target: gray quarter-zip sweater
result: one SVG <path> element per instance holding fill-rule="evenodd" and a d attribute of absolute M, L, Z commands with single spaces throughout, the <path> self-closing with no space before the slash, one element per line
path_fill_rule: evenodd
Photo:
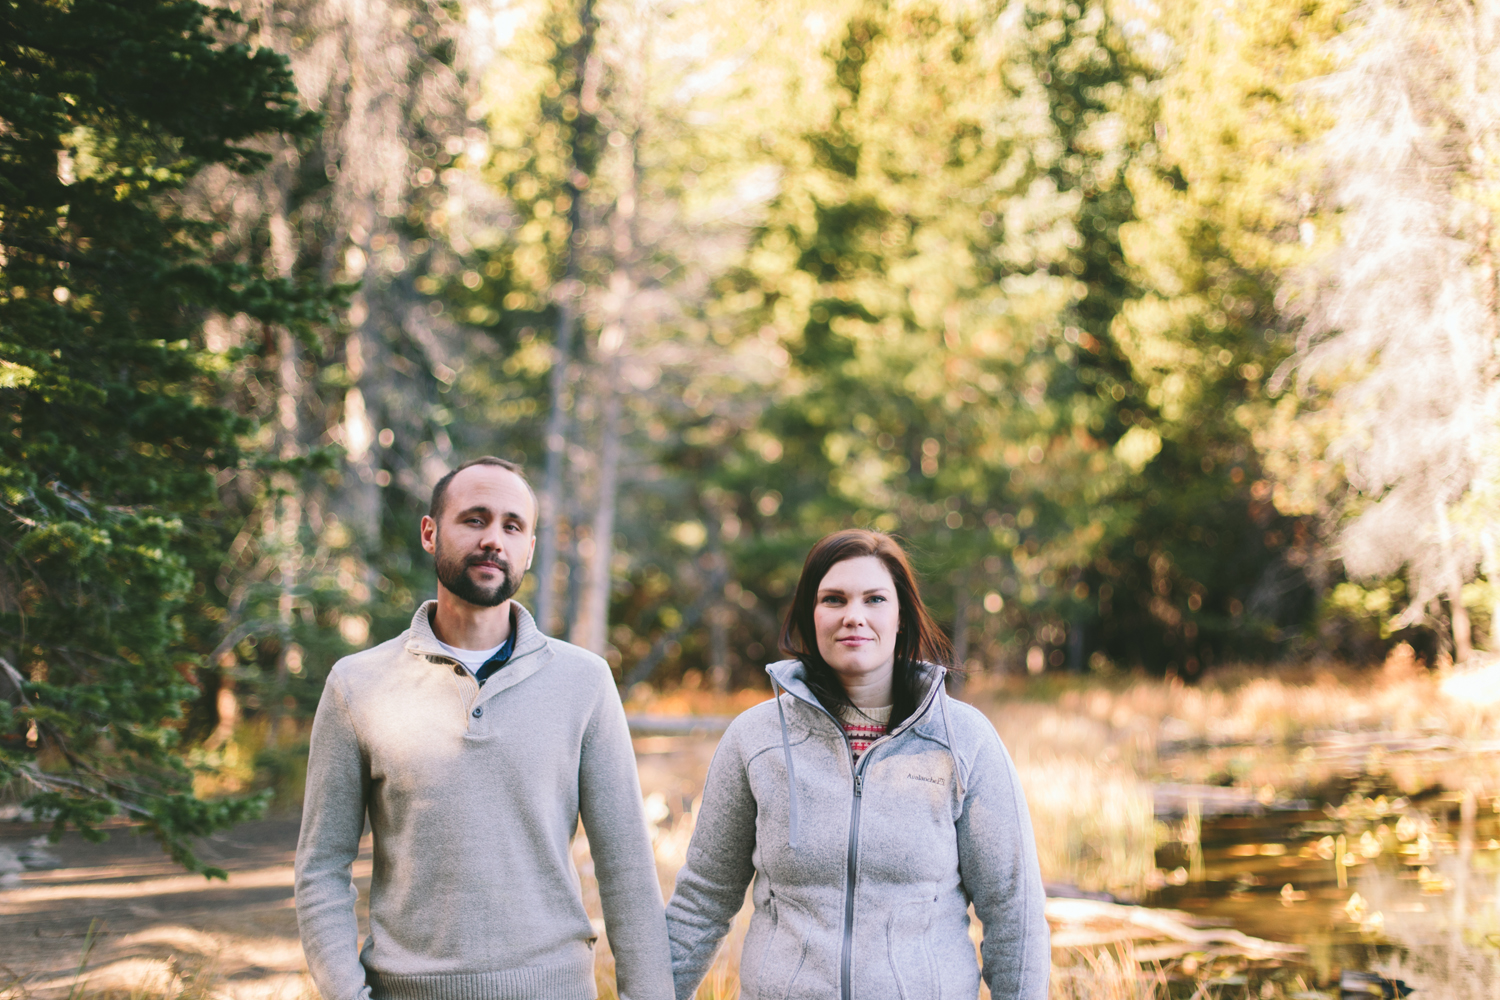
<path fill-rule="evenodd" d="M 995 1000 L 1046 1000 L 1050 970 L 1050 950 L 1042 887 L 1028 811 L 1013 765 L 989 720 L 971 706 L 948 702 L 940 666 L 924 670 L 925 694 L 913 715 L 854 760 L 841 727 L 806 686 L 801 662 L 792 660 L 767 667 L 779 696 L 742 714 L 728 727 L 710 766 L 695 831 L 667 913 L 677 999 L 692 998 L 753 879 L 754 911 L 739 965 L 742 1000 L 931 1000 L 978 997 L 980 971 L 968 933 L 970 901 L 983 926 L 983 975 Z"/>
<path fill-rule="evenodd" d="M 313 726 L 303 820 L 296 861 L 296 905 L 303 947 L 323 1000 L 591 1000 L 596 996 L 592 950 L 596 935 L 582 901 L 569 847 L 581 818 L 588 834 L 622 999 L 663 1000 L 673 995 L 663 909 L 626 720 L 608 665 L 596 655 L 541 634 L 527 611 L 515 604 L 516 647 L 509 663 L 480 687 L 473 676 L 442 651 L 430 626 L 430 601 L 417 610 L 410 629 L 391 641 L 338 661 L 328 678 Z M 375 841 L 369 936 L 359 950 L 351 872 L 367 812 Z"/>

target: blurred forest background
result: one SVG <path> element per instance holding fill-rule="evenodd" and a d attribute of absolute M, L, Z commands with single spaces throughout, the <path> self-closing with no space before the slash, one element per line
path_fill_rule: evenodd
<path fill-rule="evenodd" d="M 462 459 L 492 453 L 525 462 L 543 503 L 537 559 L 521 597 L 548 630 L 607 656 L 623 685 L 757 688 L 804 553 L 827 530 L 867 524 L 906 538 L 969 672 L 1199 675 L 1217 665 L 1325 658 L 1375 663 L 1403 639 L 1432 667 L 1500 643 L 1500 372 L 1493 213 L 1500 208 L 1500 10 L 1484 0 L 1077 0 L 718 0 L 252 0 L 203 7 L 189 0 L 13 0 L 0 9 L 0 468 L 0 771 L 47 813 L 87 825 L 123 808 L 176 844 L 240 816 L 205 796 L 296 765 L 297 732 L 336 657 L 398 633 L 435 584 L 415 530 L 436 478 Z M 235 726 L 263 726 L 259 757 L 236 759 Z"/>

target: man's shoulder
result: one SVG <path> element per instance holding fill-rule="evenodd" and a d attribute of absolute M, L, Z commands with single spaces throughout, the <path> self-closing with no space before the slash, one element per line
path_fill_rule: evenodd
<path fill-rule="evenodd" d="M 406 630 L 391 639 L 372 647 L 342 657 L 333 666 L 330 672 L 330 679 L 335 678 L 345 684 L 358 685 L 373 674 L 384 670 L 397 658 L 405 654 L 410 630 Z"/>
<path fill-rule="evenodd" d="M 584 648 L 557 638 L 545 637 L 546 653 L 551 659 L 550 668 L 568 676 L 571 681 L 585 681 L 614 687 L 614 678 L 610 665 L 603 657 Z"/>

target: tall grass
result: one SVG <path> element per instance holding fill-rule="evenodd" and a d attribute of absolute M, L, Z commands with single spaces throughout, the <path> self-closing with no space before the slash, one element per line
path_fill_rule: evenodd
<path fill-rule="evenodd" d="M 1170 1000 L 1169 981 L 1159 964 L 1144 970 L 1128 943 L 1115 950 L 1108 949 L 1069 950 L 1063 963 L 1054 961 L 1050 983 L 1049 1000 Z"/>
<path fill-rule="evenodd" d="M 1124 897 L 1139 898 L 1155 869 L 1156 832 L 1150 787 L 1136 776 L 1117 768 L 1101 767 L 1088 760 L 1060 759 L 1029 762 L 1018 767 L 1031 815 L 1040 864 L 1046 880 L 1071 884 L 1087 890 L 1105 890 Z"/>
<path fill-rule="evenodd" d="M 1156 831 L 1149 773 L 1150 746 L 1096 718 L 1047 704 L 1019 701 L 992 701 L 984 705 L 1015 762 L 1026 797 L 1044 879 L 1090 890 L 1104 890 L 1126 898 L 1139 898 L 1155 870 Z"/>
<path fill-rule="evenodd" d="M 1270 668 L 1242 665 L 1218 669 L 1194 684 L 1149 678 L 1044 677 L 1040 683 L 981 676 L 964 697 L 994 712 L 1017 701 L 1043 701 L 1076 718 L 1091 719 L 1120 734 L 1129 734 L 1153 752 L 1158 742 L 1233 743 L 1301 743 L 1334 732 L 1415 736 L 1435 734 L 1474 743 L 1500 739 L 1500 664 L 1477 661 L 1467 667 L 1428 670 L 1415 663 L 1408 648 L 1400 645 L 1380 670 L 1360 670 L 1332 663 Z"/>

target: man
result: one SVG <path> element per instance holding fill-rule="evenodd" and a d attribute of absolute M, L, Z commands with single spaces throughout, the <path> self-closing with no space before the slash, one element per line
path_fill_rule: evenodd
<path fill-rule="evenodd" d="M 296 862 L 296 903 L 302 942 L 315 983 L 324 1000 L 584 1000 L 595 997 L 593 931 L 582 901 L 569 847 L 581 816 L 587 831 L 622 1000 L 669 1000 L 674 994 L 664 913 L 626 721 L 608 666 L 600 657 L 540 633 L 530 614 L 511 598 L 532 561 L 536 497 L 515 464 L 487 456 L 461 466 L 438 483 L 421 526 L 422 547 L 435 557 L 439 596 L 419 607 L 408 630 L 397 638 L 339 661 L 329 675 L 312 730 L 305 809 Z M 375 841 L 368 937 L 359 952 L 352 869 L 367 812 Z"/>

